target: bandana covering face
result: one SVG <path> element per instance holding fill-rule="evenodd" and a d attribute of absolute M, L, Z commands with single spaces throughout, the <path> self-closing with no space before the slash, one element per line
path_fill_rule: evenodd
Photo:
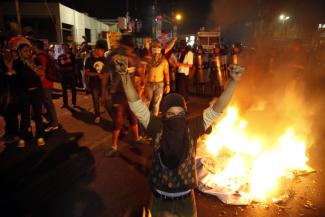
<path fill-rule="evenodd" d="M 152 54 L 160 54 L 161 52 L 161 48 L 152 48 Z"/>
<path fill-rule="evenodd" d="M 180 115 L 182 116 L 177 116 L 169 118 L 164 120 L 163 125 L 163 132 L 161 144 L 159 152 L 162 161 L 164 165 L 171 169 L 175 169 L 185 160 L 188 155 L 189 147 L 189 142 L 186 135 L 186 122 L 185 115 Z"/>

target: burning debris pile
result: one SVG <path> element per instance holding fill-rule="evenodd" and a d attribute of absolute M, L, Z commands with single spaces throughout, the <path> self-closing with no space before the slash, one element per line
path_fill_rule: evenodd
<path fill-rule="evenodd" d="M 228 204 L 245 205 L 254 202 L 264 202 L 271 201 L 276 202 L 283 191 L 281 187 L 285 183 L 290 182 L 293 178 L 302 174 L 310 173 L 314 170 L 307 165 L 308 159 L 306 152 L 307 148 L 305 135 L 299 135 L 294 127 L 286 127 L 284 131 L 277 135 L 271 135 L 271 126 L 264 125 L 259 128 L 264 128 L 264 135 L 259 135 L 263 130 L 256 128 L 253 130 L 249 126 L 249 122 L 240 116 L 238 110 L 234 107 L 229 107 L 225 114 L 217 124 L 213 126 L 212 133 L 200 139 L 197 157 L 197 161 L 199 184 L 200 191 L 217 196 L 222 201 Z M 255 111 L 253 115 L 257 115 Z"/>

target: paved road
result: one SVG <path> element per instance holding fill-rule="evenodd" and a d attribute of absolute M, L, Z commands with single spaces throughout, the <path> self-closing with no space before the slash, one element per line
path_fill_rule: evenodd
<path fill-rule="evenodd" d="M 150 190 L 147 181 L 152 153 L 149 144 L 135 144 L 128 135 L 120 144 L 121 156 L 114 158 L 105 158 L 103 154 L 105 149 L 110 146 L 112 124 L 108 115 L 103 112 L 103 121 L 99 124 L 94 124 L 93 119 L 90 96 L 78 93 L 78 109 L 60 109 L 61 98 L 55 100 L 60 122 L 64 128 L 48 136 L 48 146 L 41 149 L 32 146 L 23 150 L 18 150 L 11 145 L 0 156 L 0 176 L 1 204 L 4 215 L 0 216 L 48 216 L 73 217 L 78 216 L 91 217 L 95 216 L 116 217 L 122 216 L 126 209 L 149 203 Z M 313 116 L 312 132 L 316 135 L 310 150 L 310 164 L 315 168 L 317 172 L 292 183 L 289 187 L 295 192 L 294 197 L 284 204 L 272 204 L 268 206 L 256 204 L 248 206 L 232 206 L 221 203 L 217 198 L 196 192 L 198 211 L 198 216 L 203 217 L 228 216 L 289 216 L 294 217 L 299 216 L 318 217 L 325 216 L 325 176 L 323 170 L 325 163 L 325 133 L 324 102 L 320 102 Z M 308 100 L 305 107 L 314 100 L 309 96 L 321 95 L 324 90 L 324 78 L 309 83 L 314 87 L 306 93 Z M 198 114 L 207 103 L 207 99 L 192 98 L 189 108 L 192 114 Z M 1 130 L 4 122 L 1 120 Z M 307 202 L 312 206 L 306 207 Z"/>

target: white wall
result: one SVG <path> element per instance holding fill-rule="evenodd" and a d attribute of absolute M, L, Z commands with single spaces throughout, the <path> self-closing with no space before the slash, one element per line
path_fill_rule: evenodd
<path fill-rule="evenodd" d="M 95 43 L 98 38 L 98 34 L 99 34 L 103 31 L 109 31 L 109 26 L 95 19 L 77 11 L 58 3 L 20 3 L 20 10 L 21 16 L 34 17 L 46 17 L 51 16 L 56 20 L 57 37 L 58 43 L 63 42 L 61 27 L 62 22 L 73 26 L 73 33 L 74 39 L 77 43 L 81 43 L 83 40 L 82 38 L 85 34 L 85 28 L 90 29 L 91 31 L 91 43 Z M 15 15 L 15 6 L 14 1 L 10 2 L 0 2 L 0 7 L 3 7 L 3 11 L 4 15 Z"/>
<path fill-rule="evenodd" d="M 109 26 L 95 19 L 84 14 L 74 10 L 61 4 L 59 4 L 60 19 L 61 23 L 65 23 L 74 26 L 73 31 L 74 40 L 78 43 L 81 43 L 83 40 L 82 36 L 86 35 L 85 34 L 85 28 L 90 29 L 91 31 L 91 43 L 95 43 L 98 38 L 98 34 L 99 34 L 103 31 L 109 31 Z"/>

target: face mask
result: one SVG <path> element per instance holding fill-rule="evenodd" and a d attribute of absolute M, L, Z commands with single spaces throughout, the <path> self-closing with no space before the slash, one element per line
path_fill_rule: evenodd
<path fill-rule="evenodd" d="M 180 163 L 184 161 L 188 153 L 188 149 L 189 145 L 188 141 L 186 137 L 186 122 L 185 115 L 178 115 L 163 120 L 163 132 L 161 144 L 159 152 L 162 161 L 164 165 L 171 169 L 173 169 L 180 165 Z"/>
<path fill-rule="evenodd" d="M 160 54 L 161 52 L 161 48 L 152 48 L 152 54 Z"/>

